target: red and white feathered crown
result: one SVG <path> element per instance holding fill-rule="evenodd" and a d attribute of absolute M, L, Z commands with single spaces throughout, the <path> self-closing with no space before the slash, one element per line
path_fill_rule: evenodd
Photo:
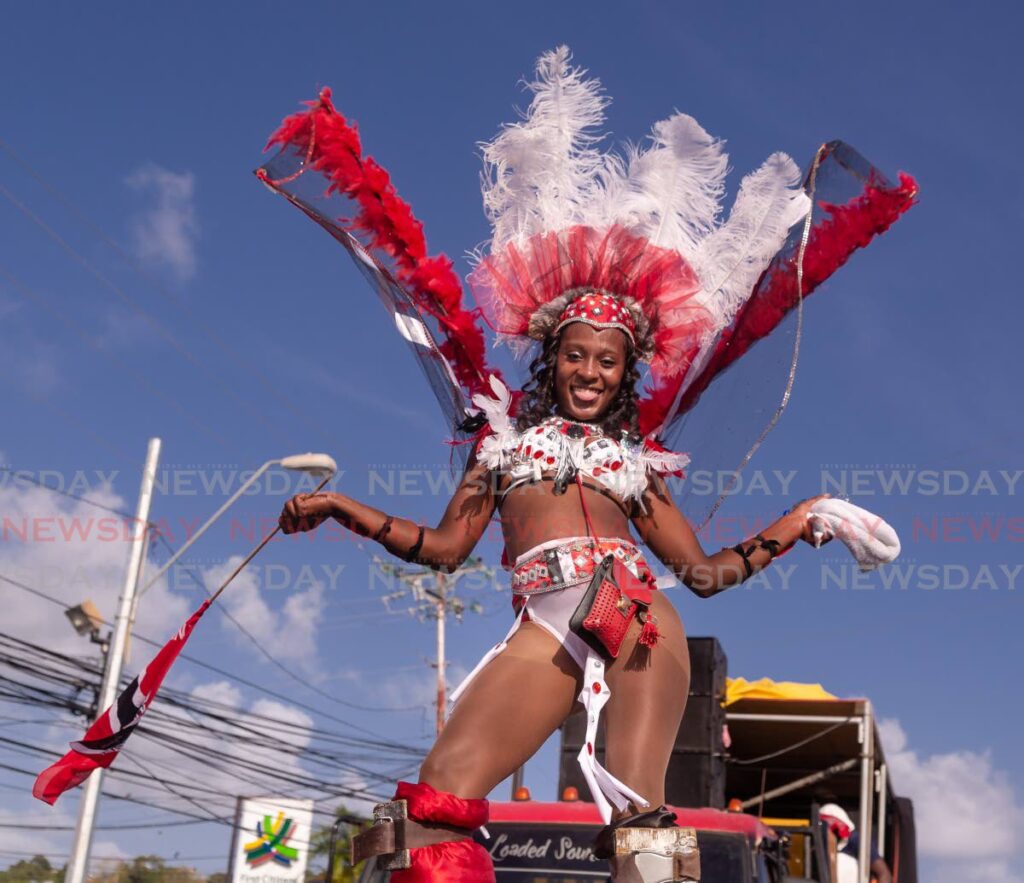
<path fill-rule="evenodd" d="M 484 145 L 484 206 L 494 231 L 491 241 L 477 254 L 469 282 L 492 327 L 515 346 L 542 339 L 565 324 L 577 298 L 595 293 L 612 296 L 624 312 L 618 319 L 633 329 L 638 354 L 662 378 L 687 370 L 693 357 L 730 323 L 795 223 L 805 216 L 811 204 L 799 186 L 799 168 L 785 153 L 774 153 L 759 169 L 744 178 L 727 221 L 719 220 L 728 159 L 721 146 L 690 116 L 678 113 L 654 125 L 648 146 L 629 146 L 623 156 L 598 149 L 606 102 L 598 81 L 570 65 L 570 52 L 564 45 L 538 59 L 530 106 L 522 121 L 506 126 L 494 140 Z"/>

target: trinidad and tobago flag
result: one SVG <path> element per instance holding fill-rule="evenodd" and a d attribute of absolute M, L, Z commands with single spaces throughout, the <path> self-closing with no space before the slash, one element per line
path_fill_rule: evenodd
<path fill-rule="evenodd" d="M 51 805 L 66 791 L 81 784 L 95 769 L 109 767 L 155 697 L 166 675 L 178 656 L 196 624 L 212 603 L 208 599 L 192 615 L 146 667 L 125 689 L 116 700 L 89 728 L 81 740 L 70 743 L 71 750 L 54 764 L 39 774 L 33 787 L 33 796 Z"/>

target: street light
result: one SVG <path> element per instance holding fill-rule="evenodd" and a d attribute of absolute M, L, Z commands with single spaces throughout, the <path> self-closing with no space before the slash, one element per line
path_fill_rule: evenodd
<path fill-rule="evenodd" d="M 134 524 L 143 525 L 143 532 L 139 542 L 132 543 L 126 575 L 112 634 L 104 646 L 104 670 L 96 709 L 107 709 L 115 699 L 126 648 L 139 598 L 258 478 L 272 466 L 318 474 L 333 475 L 337 470 L 336 462 L 329 455 L 308 453 L 267 461 L 228 499 L 164 566 L 146 584 L 140 591 L 136 591 L 146 558 L 145 548 L 150 534 L 149 512 L 161 444 L 159 439 L 150 439 Z M 77 823 L 63 883 L 86 883 L 89 853 L 100 791 L 103 769 L 98 769 L 85 782 L 80 803 Z M 81 634 L 91 633 L 95 636 L 93 614 L 99 623 L 103 622 L 94 606 L 87 602 L 66 612 L 73 625 Z"/>
<path fill-rule="evenodd" d="M 81 636 L 89 635 L 94 643 L 100 643 L 99 635 L 100 629 L 105 622 L 97 607 L 92 601 L 87 599 L 78 605 L 65 609 L 65 613 L 75 631 Z"/>
<path fill-rule="evenodd" d="M 324 474 L 333 475 L 337 470 L 337 464 L 330 455 L 322 453 L 306 453 L 267 461 L 246 481 L 238 489 L 147 582 L 137 595 L 141 597 L 206 531 L 260 476 L 273 466 L 280 466 L 286 469 L 310 473 L 315 475 Z"/>

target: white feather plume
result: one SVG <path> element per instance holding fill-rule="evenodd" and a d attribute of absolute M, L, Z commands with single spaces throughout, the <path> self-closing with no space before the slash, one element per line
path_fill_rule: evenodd
<path fill-rule="evenodd" d="M 475 263 L 513 243 L 521 245 L 533 235 L 565 230 L 576 224 L 604 230 L 619 224 L 657 246 L 679 253 L 696 271 L 704 289 L 697 298 L 715 317 L 704 344 L 733 320 L 758 278 L 784 243 L 791 227 L 805 216 L 811 205 L 799 186 L 800 171 L 788 155 L 776 153 L 742 181 L 727 221 L 719 223 L 729 161 L 722 141 L 711 136 L 689 115 L 677 113 L 653 126 L 649 145 L 626 147 L 625 156 L 598 150 L 607 102 L 597 79 L 587 78 L 584 69 L 572 67 L 570 50 L 563 45 L 538 58 L 535 80 L 527 85 L 533 97 L 522 121 L 507 125 L 494 140 L 483 145 L 483 197 L 493 234 L 491 241 L 472 255 Z"/>
<path fill-rule="evenodd" d="M 810 201 L 800 187 L 800 172 L 795 162 L 786 154 L 778 152 L 773 154 L 755 171 L 744 177 L 727 221 L 703 240 L 698 247 L 694 264 L 705 292 L 707 305 L 716 315 L 718 329 L 727 325 L 749 296 L 758 278 L 784 243 L 791 227 L 805 217 L 810 208 Z"/>
<path fill-rule="evenodd" d="M 478 461 L 489 468 L 498 468 L 506 466 L 518 440 L 518 436 L 509 415 L 511 403 L 511 394 L 509 390 L 496 375 L 491 374 L 488 381 L 495 398 L 478 393 L 472 397 L 473 404 L 483 412 L 493 432 L 485 437 L 478 452 Z"/>
<path fill-rule="evenodd" d="M 650 137 L 653 143 L 646 149 L 630 148 L 626 162 L 614 156 L 607 157 L 600 174 L 602 194 L 590 215 L 607 223 L 621 223 L 658 246 L 678 251 L 688 260 L 692 259 L 700 242 L 713 230 L 719 214 L 728 162 L 722 142 L 713 138 L 689 115 L 679 113 L 655 124 Z"/>
<path fill-rule="evenodd" d="M 492 254 L 511 242 L 521 241 L 536 233 L 562 229 L 580 221 L 603 158 L 595 146 L 601 137 L 590 132 L 604 122 L 604 107 L 608 104 L 597 79 L 584 79 L 585 71 L 570 65 L 571 53 L 565 45 L 541 56 L 536 67 L 537 80 L 527 85 L 534 97 L 523 121 L 507 125 L 494 140 L 483 145 L 484 174 L 483 189 L 485 211 L 493 227 Z"/>

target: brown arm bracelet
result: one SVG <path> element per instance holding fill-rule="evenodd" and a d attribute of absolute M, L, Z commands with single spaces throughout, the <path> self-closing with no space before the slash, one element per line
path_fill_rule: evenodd
<path fill-rule="evenodd" d="M 760 534 L 756 534 L 751 544 L 745 550 L 742 543 L 730 548 L 742 557 L 745 570 L 745 579 L 750 578 L 753 574 L 753 567 L 749 559 L 752 554 L 758 549 L 765 549 L 769 554 L 769 561 L 773 560 L 778 554 L 781 544 L 779 541 L 766 539 Z"/>
<path fill-rule="evenodd" d="M 760 541 L 759 547 L 768 550 L 771 560 L 778 556 L 781 543 L 777 540 L 773 540 L 765 539 L 761 534 L 757 534 L 754 538 Z"/>
<path fill-rule="evenodd" d="M 394 518 L 392 515 L 387 515 L 381 527 L 372 538 L 376 543 L 383 543 L 384 540 L 390 532 Z"/>
<path fill-rule="evenodd" d="M 420 551 L 424 541 L 425 527 L 421 524 L 418 528 L 418 533 L 417 540 L 409 550 L 405 553 L 404 560 L 411 562 L 415 561 Z"/>
<path fill-rule="evenodd" d="M 745 571 L 745 579 L 751 577 L 753 573 L 753 568 L 748 557 L 756 550 L 757 545 L 752 545 L 746 549 L 743 548 L 742 544 L 738 544 L 730 548 L 735 552 L 741 556 L 743 560 Z"/>

